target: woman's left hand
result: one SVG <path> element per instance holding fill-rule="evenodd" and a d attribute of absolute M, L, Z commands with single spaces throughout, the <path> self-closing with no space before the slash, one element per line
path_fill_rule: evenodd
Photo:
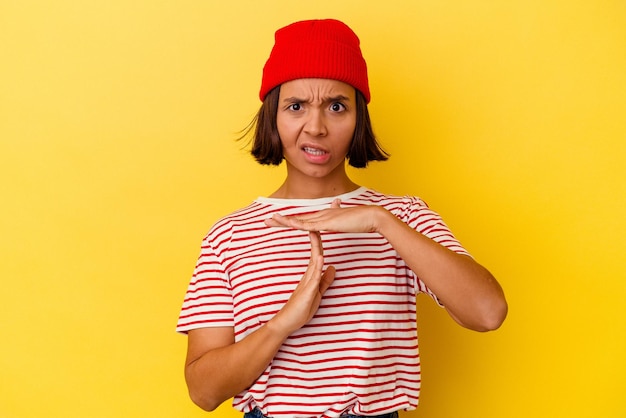
<path fill-rule="evenodd" d="M 479 331 L 486 331 L 498 328 L 506 316 L 508 308 L 504 294 L 499 284 L 489 271 L 468 256 L 455 253 L 412 228 L 387 210 L 379 206 L 359 206 L 342 208 L 339 201 L 335 199 L 330 208 L 311 213 L 286 216 L 275 214 L 269 219 L 265 220 L 266 225 L 274 227 L 288 227 L 308 231 L 325 231 L 359 233 L 375 232 L 380 234 L 387 240 L 409 267 L 437 296 L 445 305 L 452 318 L 465 327 Z"/>
<path fill-rule="evenodd" d="M 341 208 L 339 199 L 335 199 L 331 204 L 330 208 L 311 213 L 288 216 L 284 216 L 279 214 L 275 214 L 269 219 L 265 220 L 266 225 L 273 227 L 288 227 L 301 230 L 310 231 L 326 231 L 359 233 L 378 232 L 378 222 L 383 211 L 388 212 L 380 206 L 359 206 L 347 208 Z"/>

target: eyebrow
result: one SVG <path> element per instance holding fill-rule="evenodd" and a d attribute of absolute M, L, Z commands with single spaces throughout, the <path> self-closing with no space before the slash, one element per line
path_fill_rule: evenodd
<path fill-rule="evenodd" d="M 342 95 L 336 95 L 338 96 L 327 97 L 323 99 L 323 103 L 331 102 L 344 101 L 350 101 L 349 97 Z M 288 97 L 284 99 L 283 98 L 283 102 L 294 103 L 300 103 L 307 102 L 307 100 L 293 96 L 292 97 Z"/>

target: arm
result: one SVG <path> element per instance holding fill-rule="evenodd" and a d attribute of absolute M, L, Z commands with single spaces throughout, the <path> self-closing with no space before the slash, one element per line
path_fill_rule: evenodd
<path fill-rule="evenodd" d="M 287 303 L 273 318 L 254 332 L 236 343 L 233 327 L 203 328 L 189 331 L 187 356 L 185 364 L 185 376 L 191 399 L 201 408 L 210 411 L 216 408 L 223 402 L 247 388 L 261 375 L 273 358 L 286 338 L 309 321 L 317 310 L 323 294 L 334 279 L 334 268 L 329 266 L 324 273 L 321 241 L 319 233 L 310 233 L 311 243 L 311 258 L 306 271 Z"/>
<path fill-rule="evenodd" d="M 372 207 L 378 209 L 376 213 L 378 232 L 385 237 L 407 264 L 441 300 L 452 318 L 463 326 L 476 331 L 487 331 L 497 329 L 505 319 L 507 311 L 507 304 L 501 287 L 488 270 L 469 257 L 453 252 L 413 229 L 382 207 Z"/>
<path fill-rule="evenodd" d="M 442 301 L 451 317 L 464 327 L 478 331 L 487 331 L 497 329 L 505 319 L 507 312 L 507 304 L 501 287 L 489 271 L 469 257 L 451 251 L 410 227 L 384 208 L 377 206 L 361 206 L 341 209 L 336 201 L 330 208 L 316 213 L 294 217 L 285 217 L 277 215 L 265 222 L 271 226 L 279 226 L 318 231 L 325 230 L 341 232 L 377 232 L 384 236 L 407 264 Z"/>

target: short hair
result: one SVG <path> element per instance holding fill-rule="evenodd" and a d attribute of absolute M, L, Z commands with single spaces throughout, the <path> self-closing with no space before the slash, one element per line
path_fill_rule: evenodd
<path fill-rule="evenodd" d="M 266 96 L 257 114 L 245 130 L 242 138 L 247 136 L 254 128 L 254 135 L 252 139 L 252 147 L 250 152 L 257 162 L 263 165 L 279 165 L 284 157 L 280 138 L 277 126 L 277 119 L 280 85 L 271 90 Z M 371 161 L 384 161 L 388 159 L 389 155 L 378 143 L 373 131 L 365 98 L 359 90 L 355 89 L 356 113 L 356 124 L 350 148 L 346 157 L 350 166 L 363 169 Z"/>

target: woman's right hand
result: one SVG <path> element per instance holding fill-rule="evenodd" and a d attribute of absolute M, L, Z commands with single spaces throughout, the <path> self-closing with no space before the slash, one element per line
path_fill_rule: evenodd
<path fill-rule="evenodd" d="M 333 281 L 335 276 L 335 267 L 329 266 L 324 272 L 324 263 L 322 243 L 320 233 L 316 231 L 310 231 L 309 236 L 311 243 L 311 257 L 306 271 L 287 302 L 279 312 L 269 321 L 267 325 L 273 328 L 280 330 L 288 335 L 299 329 L 312 319 L 320 304 L 323 295 Z"/>
<path fill-rule="evenodd" d="M 319 232 L 310 232 L 311 257 L 306 271 L 288 301 L 274 317 L 263 326 L 236 343 L 233 327 L 212 328 L 210 327 L 191 330 L 188 335 L 188 348 L 185 375 L 191 398 L 199 406 L 208 411 L 213 410 L 227 399 L 231 398 L 252 384 L 267 367 L 286 338 L 307 323 L 317 311 L 323 295 L 333 281 L 335 274 L 335 267 L 329 267 L 323 272 L 324 259 L 321 238 Z"/>

